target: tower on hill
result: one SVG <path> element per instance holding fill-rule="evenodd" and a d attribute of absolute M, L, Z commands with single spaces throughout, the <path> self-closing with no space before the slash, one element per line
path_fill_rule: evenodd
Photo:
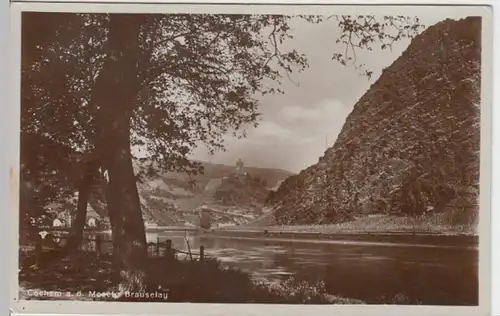
<path fill-rule="evenodd" d="M 236 163 L 236 173 L 239 175 L 244 175 L 246 174 L 244 166 L 244 163 L 240 157 Z"/>

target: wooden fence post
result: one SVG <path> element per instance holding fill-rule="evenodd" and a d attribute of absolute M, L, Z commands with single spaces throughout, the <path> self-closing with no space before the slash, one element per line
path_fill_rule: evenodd
<path fill-rule="evenodd" d="M 42 250 L 43 244 L 42 245 L 43 240 L 40 235 L 37 235 L 38 237 L 35 244 L 35 263 L 38 267 L 40 265 L 41 261 Z"/>
<path fill-rule="evenodd" d="M 95 237 L 95 245 L 97 256 L 98 257 L 100 257 L 101 256 L 102 244 L 101 236 L 97 235 Z"/>
<path fill-rule="evenodd" d="M 172 240 L 168 239 L 165 241 L 166 245 L 165 256 L 169 258 L 173 257 L 172 256 Z"/>
<path fill-rule="evenodd" d="M 204 261 L 204 246 L 202 245 L 201 244 L 200 249 L 199 261 L 202 262 Z"/>

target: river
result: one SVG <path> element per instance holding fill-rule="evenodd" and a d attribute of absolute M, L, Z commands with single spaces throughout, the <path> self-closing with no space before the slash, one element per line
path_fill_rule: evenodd
<path fill-rule="evenodd" d="M 198 252 L 200 245 L 204 246 L 206 256 L 216 258 L 229 267 L 234 267 L 250 273 L 254 280 L 272 283 L 291 277 L 306 280 L 312 283 L 321 280 L 325 282 L 329 293 L 348 298 L 356 298 L 369 304 L 398 303 L 433 305 L 465 305 L 472 306 L 478 304 L 478 260 L 477 239 L 464 236 L 448 236 L 376 235 L 372 236 L 354 235 L 327 236 L 315 239 L 297 234 L 258 234 L 246 232 L 228 234 L 185 232 L 178 231 L 174 232 L 157 231 L 146 233 L 147 241 L 153 243 L 170 239 L 175 249 L 187 251 L 187 239 L 193 252 Z M 187 255 L 178 253 L 181 259 Z M 403 298 L 398 300 L 392 301 L 397 297 Z"/>
<path fill-rule="evenodd" d="M 475 247 L 455 245 L 434 245 L 403 243 L 398 243 L 397 239 L 391 242 L 308 240 L 269 238 L 235 238 L 227 236 L 201 235 L 190 233 L 186 236 L 191 248 L 196 252 L 202 244 L 207 256 L 218 258 L 225 265 L 239 268 L 252 274 L 254 279 L 269 282 L 274 282 L 292 276 L 312 282 L 324 280 L 330 293 L 346 297 L 361 299 L 368 303 L 386 302 L 389 297 L 404 296 L 412 302 L 417 302 L 427 305 L 478 305 L 478 252 Z M 171 240 L 174 248 L 181 250 L 188 250 L 183 233 L 147 232 L 148 242 Z"/>

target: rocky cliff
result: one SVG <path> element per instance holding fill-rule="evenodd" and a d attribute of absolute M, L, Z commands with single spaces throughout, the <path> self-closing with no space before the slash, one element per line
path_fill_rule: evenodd
<path fill-rule="evenodd" d="M 458 221 L 472 222 L 477 213 L 480 131 L 480 86 L 481 18 L 470 17 L 459 21 L 447 20 L 430 27 L 413 39 L 406 51 L 389 67 L 384 70 L 379 78 L 355 105 L 333 147 L 328 149 L 318 163 L 287 179 L 268 199 L 278 223 L 287 225 L 336 223 L 350 220 L 359 215 L 379 213 L 406 216 L 416 216 L 431 212 L 455 212 Z"/>

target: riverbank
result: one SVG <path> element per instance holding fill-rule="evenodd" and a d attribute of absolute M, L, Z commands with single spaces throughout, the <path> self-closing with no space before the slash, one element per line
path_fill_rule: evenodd
<path fill-rule="evenodd" d="M 310 232 L 255 230 L 227 230 L 225 231 L 215 231 L 207 233 L 200 233 L 207 237 L 238 239 L 250 239 L 297 243 L 332 243 L 351 244 L 356 243 L 377 246 L 389 245 L 393 246 L 402 245 L 402 246 L 446 248 L 447 247 L 460 248 L 477 249 L 479 243 L 478 236 L 470 235 L 450 235 L 428 234 L 388 233 L 322 233 Z"/>
<path fill-rule="evenodd" d="M 416 244 L 442 246 L 477 247 L 479 242 L 475 229 L 472 225 L 464 224 L 451 224 L 447 214 L 441 213 L 413 218 L 384 215 L 375 215 L 359 217 L 352 221 L 337 224 L 315 225 L 277 225 L 271 220 L 263 220 L 247 225 L 220 228 L 212 231 L 209 235 L 239 238 L 273 238 L 297 240 L 340 241 Z"/>
<path fill-rule="evenodd" d="M 164 226 L 150 227 L 146 231 L 153 234 L 161 233 L 198 234 L 214 237 L 249 239 L 266 239 L 308 242 L 325 242 L 330 241 L 349 242 L 384 243 L 393 243 L 417 245 L 447 246 L 458 247 L 468 247 L 477 248 L 479 241 L 473 225 L 463 224 L 451 224 L 449 214 L 440 213 L 413 218 L 384 215 L 375 215 L 359 217 L 352 221 L 338 224 L 316 225 L 277 225 L 269 218 L 273 214 L 266 214 L 258 222 L 237 226 L 228 226 L 204 230 L 191 226 Z M 89 233 L 98 232 L 98 231 L 85 230 Z M 58 229 L 51 229 L 56 232 Z M 63 231 L 68 229 L 59 229 Z"/>
<path fill-rule="evenodd" d="M 469 236 L 472 238 L 477 237 L 476 226 L 475 224 L 457 222 L 453 219 L 456 214 L 444 213 L 439 213 L 412 218 L 400 216 L 382 215 L 370 215 L 358 217 L 352 221 L 336 224 L 312 225 L 278 225 L 274 219 L 273 215 L 269 212 L 253 222 L 244 225 L 232 226 L 214 227 L 209 230 L 203 230 L 198 227 L 192 226 L 160 226 L 146 227 L 146 232 L 158 233 L 159 232 L 202 232 L 202 231 L 214 233 L 239 232 L 245 233 L 266 232 L 272 233 L 305 235 L 314 234 L 325 236 L 346 235 L 422 235 L 445 236 Z M 46 227 L 44 230 L 58 232 L 66 232 L 70 229 L 66 227 Z M 111 230 L 107 230 L 87 228 L 84 230 L 89 233 L 100 233 L 104 232 L 111 233 Z"/>
<path fill-rule="evenodd" d="M 352 234 L 416 234 L 439 235 L 461 235 L 476 236 L 476 225 L 468 223 L 458 223 L 453 220 L 453 214 L 445 213 L 440 213 L 412 218 L 400 216 L 382 215 L 370 215 L 358 217 L 352 221 L 336 224 L 314 225 L 278 225 L 270 212 L 258 220 L 252 223 L 245 225 L 221 228 L 221 230 L 262 230 L 301 233 L 343 234 L 347 233 Z"/>
<path fill-rule="evenodd" d="M 113 272 L 111 255 L 98 257 L 83 253 L 75 260 L 53 260 L 48 252 L 40 265 L 34 265 L 33 255 L 22 256 L 19 278 L 19 298 L 25 300 L 59 300 L 169 302 L 211 303 L 261 303 L 284 304 L 364 304 L 362 300 L 341 297 L 328 293 L 324 281 L 312 284 L 292 277 L 278 284 L 267 284 L 254 281 L 249 273 L 233 268 L 223 266 L 220 261 L 210 258 L 201 261 L 162 257 L 148 257 L 146 267 L 146 292 L 164 293 L 153 298 L 96 295 L 95 293 L 116 293 L 116 273 Z"/>

